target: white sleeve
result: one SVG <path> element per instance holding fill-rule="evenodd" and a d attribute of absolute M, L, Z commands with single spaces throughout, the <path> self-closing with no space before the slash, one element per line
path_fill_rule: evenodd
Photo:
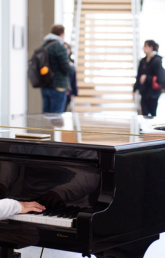
<path fill-rule="evenodd" d="M 21 212 L 22 208 L 21 204 L 17 201 L 12 199 L 3 199 L 1 200 L 0 201 L 0 220 L 5 219 L 6 219 L 10 216 Z"/>

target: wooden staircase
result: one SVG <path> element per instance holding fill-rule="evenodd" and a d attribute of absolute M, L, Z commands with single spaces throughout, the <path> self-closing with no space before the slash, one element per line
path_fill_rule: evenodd
<path fill-rule="evenodd" d="M 132 87 L 135 80 L 135 72 L 133 68 L 133 31 L 132 8 L 131 0 L 82 0 L 81 7 L 81 12 L 79 38 L 78 56 L 77 75 L 79 91 L 79 96 L 75 98 L 75 111 L 80 112 L 117 111 L 134 111 L 135 107 L 132 95 Z"/>

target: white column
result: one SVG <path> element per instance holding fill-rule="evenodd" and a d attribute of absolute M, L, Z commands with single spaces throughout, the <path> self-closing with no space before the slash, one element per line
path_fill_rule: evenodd
<path fill-rule="evenodd" d="M 56 25 L 61 24 L 59 25 L 63 25 L 63 0 L 55 0 L 55 5 L 54 3 L 55 8 L 55 12 L 54 10 L 55 15 L 54 22 Z"/>
<path fill-rule="evenodd" d="M 10 13 L 9 26 L 10 27 L 9 34 L 9 50 L 10 64 L 9 62 L 10 90 L 9 96 L 10 104 L 10 114 L 12 115 L 25 114 L 27 110 L 27 0 L 10 0 L 10 4 L 9 9 Z"/>
<path fill-rule="evenodd" d="M 9 81 L 10 83 L 9 76 L 9 0 L 0 0 L 1 5 L 0 10 L 0 57 L 0 115 L 8 115 L 9 113 Z"/>

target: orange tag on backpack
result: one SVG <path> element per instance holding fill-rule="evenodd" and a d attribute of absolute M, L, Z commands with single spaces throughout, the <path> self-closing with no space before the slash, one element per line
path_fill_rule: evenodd
<path fill-rule="evenodd" d="M 46 66 L 40 69 L 40 73 L 41 75 L 45 75 L 49 72 L 49 68 Z"/>

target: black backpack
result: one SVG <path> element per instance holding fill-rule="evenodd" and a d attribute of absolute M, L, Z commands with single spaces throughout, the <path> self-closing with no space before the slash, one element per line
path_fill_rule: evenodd
<path fill-rule="evenodd" d="M 49 63 L 49 56 L 48 49 L 50 46 L 55 44 L 58 43 L 57 41 L 53 40 L 54 41 L 48 44 L 44 47 L 41 47 L 35 51 L 32 57 L 28 62 L 28 76 L 33 87 L 36 88 L 47 88 L 48 86 L 48 85 L 53 78 L 55 74 L 54 73 L 51 69 Z"/>

